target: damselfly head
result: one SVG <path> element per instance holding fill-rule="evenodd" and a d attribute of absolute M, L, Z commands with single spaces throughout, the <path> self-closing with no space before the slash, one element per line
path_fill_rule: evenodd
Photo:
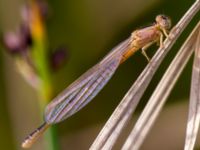
<path fill-rule="evenodd" d="M 164 15 L 160 15 L 156 16 L 156 23 L 162 28 L 163 28 L 167 30 L 171 28 L 171 19 L 168 17 Z"/>

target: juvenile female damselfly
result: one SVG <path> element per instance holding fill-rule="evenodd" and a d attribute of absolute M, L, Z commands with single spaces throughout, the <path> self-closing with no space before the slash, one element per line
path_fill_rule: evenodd
<path fill-rule="evenodd" d="M 22 144 L 22 148 L 29 148 L 46 129 L 51 125 L 59 122 L 71 116 L 82 108 L 88 103 L 96 96 L 109 80 L 112 76 L 120 64 L 122 63 L 137 51 L 142 49 L 142 53 L 149 62 L 150 60 L 145 51 L 148 47 L 157 42 L 162 48 L 164 36 L 168 37 L 168 31 L 171 27 L 171 20 L 167 16 L 163 15 L 158 15 L 155 20 L 156 20 L 154 24 L 148 27 L 136 30 L 132 33 L 130 37 L 121 43 L 116 47 L 96 65 L 90 69 L 74 82 L 68 87 L 51 102 L 47 106 L 45 112 L 45 122 L 38 128 L 34 131 L 26 138 Z"/>

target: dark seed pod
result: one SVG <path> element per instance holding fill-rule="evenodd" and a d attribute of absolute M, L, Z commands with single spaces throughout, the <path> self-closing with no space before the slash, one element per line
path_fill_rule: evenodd
<path fill-rule="evenodd" d="M 60 47 L 58 48 L 51 54 L 50 58 L 50 62 L 51 64 L 50 63 L 52 70 L 53 70 L 55 71 L 61 68 L 66 62 L 69 56 L 69 54 L 68 50 L 64 47 Z"/>
<path fill-rule="evenodd" d="M 29 25 L 23 24 L 20 26 L 20 33 L 22 44 L 22 48 L 24 45 L 24 48 L 31 47 L 33 43 L 33 42 L 30 30 L 28 26 Z"/>
<path fill-rule="evenodd" d="M 43 18 L 44 19 L 48 18 L 49 12 L 49 8 L 48 3 L 44 0 L 37 0 L 37 3 L 40 10 L 41 15 Z"/>

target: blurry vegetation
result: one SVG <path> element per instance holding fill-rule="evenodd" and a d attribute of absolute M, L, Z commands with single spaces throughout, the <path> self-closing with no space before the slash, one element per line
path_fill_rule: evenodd
<path fill-rule="evenodd" d="M 194 1 L 170 0 L 151 0 L 147 1 L 143 0 L 102 0 L 96 1 L 92 0 L 72 1 L 61 1 L 49 0 L 50 12 L 46 21 L 48 42 L 48 48 L 51 54 L 61 44 L 66 45 L 69 52 L 67 63 L 63 68 L 56 72 L 52 72 L 53 82 L 53 86 L 55 90 L 55 95 L 58 93 L 106 55 L 113 47 L 130 35 L 133 30 L 152 23 L 156 15 L 162 13 L 171 17 L 174 25 Z M 6 150 L 19 149 L 21 143 L 25 135 L 41 123 L 40 118 L 37 98 L 36 93 L 31 87 L 27 86 L 23 79 L 18 74 L 12 60 L 1 46 L 0 61 L 0 134 L 0 148 Z M 108 84 L 93 101 L 82 110 L 67 120 L 57 125 L 59 131 L 58 135 L 61 140 L 61 147 L 67 146 L 65 143 L 65 137 L 101 123 L 106 120 L 147 63 L 143 56 L 138 52 L 125 63 L 121 66 Z M 0 0 L 0 27 L 1 31 L 15 30 L 20 21 L 20 9 L 24 2 L 23 0 Z M 166 59 L 149 87 L 141 104 L 145 103 L 160 79 L 164 71 L 167 67 L 180 46 L 186 38 L 196 23 L 200 18 L 200 16 L 196 16 L 185 32 L 177 42 Z M 183 101 L 183 99 L 188 99 L 191 71 L 191 60 L 179 80 L 170 97 L 170 101 L 177 102 L 177 100 Z M 98 132 L 99 131 L 95 131 L 94 135 L 91 135 L 88 140 L 83 139 L 81 146 L 89 146 Z M 155 45 L 146 52 L 152 57 L 157 47 Z M 75 150 L 78 146 L 75 137 L 74 147 L 70 147 Z M 33 149 L 42 149 L 39 142 Z"/>
<path fill-rule="evenodd" d="M 14 140 L 12 134 L 12 130 L 13 132 L 10 122 L 11 124 L 9 113 L 7 108 L 6 99 L 5 94 L 6 96 L 5 90 L 4 77 L 3 70 L 1 69 L 0 72 L 0 104 L 0 134 L 1 132 L 0 141 L 0 147 L 3 147 L 7 149 L 14 149 Z M 3 65 L 2 56 L 2 52 L 0 52 L 0 69 Z"/>

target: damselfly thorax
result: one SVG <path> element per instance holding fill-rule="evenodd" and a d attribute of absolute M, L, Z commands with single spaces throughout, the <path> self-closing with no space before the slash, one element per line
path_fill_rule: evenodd
<path fill-rule="evenodd" d="M 161 46 L 163 45 L 163 38 L 165 34 L 166 38 L 168 36 L 167 31 L 171 26 L 171 22 L 169 18 L 163 15 L 158 15 L 156 18 L 156 23 L 155 23 L 152 25 L 151 26 L 136 30 L 131 34 L 131 40 L 130 38 L 129 48 L 125 52 L 123 55 L 122 63 L 124 61 L 137 51 L 140 49 L 142 49 L 142 53 L 146 58 L 149 62 L 150 60 L 148 56 L 145 51 L 148 47 L 155 43 L 156 43 Z"/>

